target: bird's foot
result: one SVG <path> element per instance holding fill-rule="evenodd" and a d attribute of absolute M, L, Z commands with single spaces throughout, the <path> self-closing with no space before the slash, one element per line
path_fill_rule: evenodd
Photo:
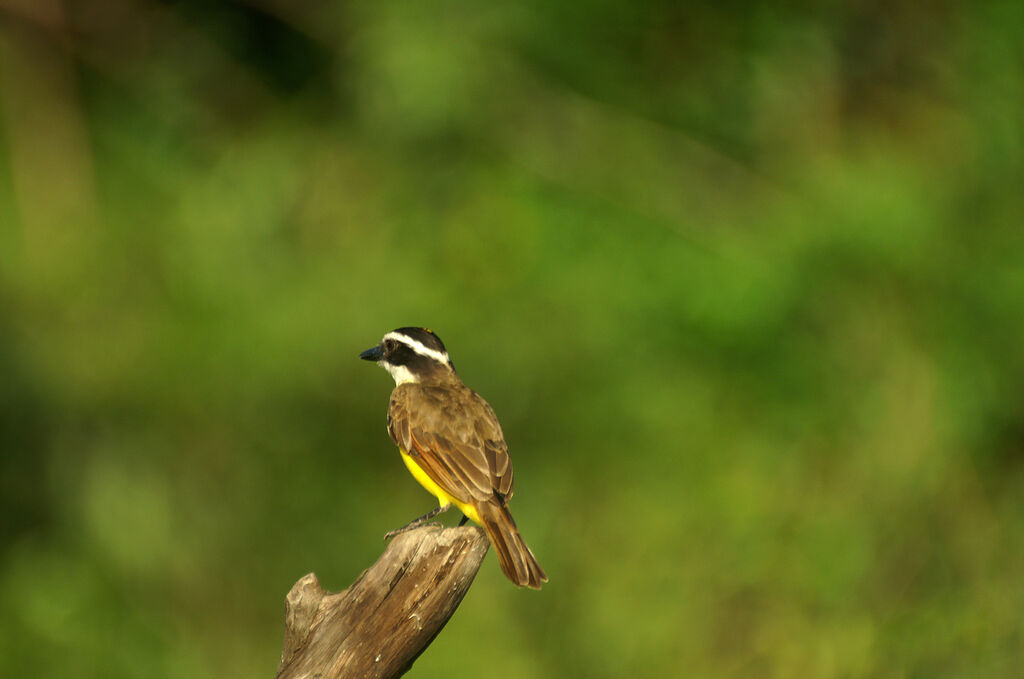
<path fill-rule="evenodd" d="M 428 520 L 450 508 L 450 504 L 445 506 L 440 506 L 418 518 L 399 528 L 391 531 L 385 534 L 384 539 L 388 540 L 400 534 L 425 524 Z M 442 525 L 438 522 L 434 522 L 435 525 Z"/>

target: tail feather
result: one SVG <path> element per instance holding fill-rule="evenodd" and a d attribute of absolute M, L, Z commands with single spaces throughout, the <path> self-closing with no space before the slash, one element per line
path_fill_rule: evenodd
<path fill-rule="evenodd" d="M 479 503 L 476 507 L 483 526 L 497 555 L 502 572 L 516 585 L 539 589 L 548 579 L 544 571 L 523 539 L 511 515 L 506 506 L 497 501 Z"/>

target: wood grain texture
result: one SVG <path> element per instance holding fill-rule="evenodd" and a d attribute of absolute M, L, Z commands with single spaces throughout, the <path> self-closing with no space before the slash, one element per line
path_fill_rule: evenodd
<path fill-rule="evenodd" d="M 322 589 L 315 574 L 311 573 L 300 579 L 287 595 L 284 643 L 277 679 L 389 678 L 401 676 L 438 634 L 453 614 L 472 583 L 490 544 L 482 530 L 474 526 L 451 528 L 428 525 L 409 530 L 394 537 L 380 558 L 343 592 L 331 593 Z"/>

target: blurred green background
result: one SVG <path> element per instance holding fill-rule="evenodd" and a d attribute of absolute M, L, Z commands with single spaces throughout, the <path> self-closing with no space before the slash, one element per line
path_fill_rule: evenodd
<path fill-rule="evenodd" d="M 515 590 L 490 555 L 460 611 L 411 672 L 414 677 L 1017 677 L 1024 661 L 1024 5 L 1020 2 L 677 3 L 522 0 L 514 3 L 137 0 L 2 0 L 0 25 L 0 676 L 70 678 L 272 677 L 281 647 L 284 596 L 297 578 L 314 570 L 328 589 L 343 589 L 382 551 L 382 534 L 434 506 L 407 474 L 384 430 L 390 377 L 356 357 L 394 326 L 429 324 L 446 342 L 463 376 L 499 413 L 516 463 L 515 517 L 552 581 L 541 593 Z"/>

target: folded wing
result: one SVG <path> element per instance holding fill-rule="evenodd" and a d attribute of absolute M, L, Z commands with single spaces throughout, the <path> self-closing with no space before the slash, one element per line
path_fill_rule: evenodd
<path fill-rule="evenodd" d="M 388 430 L 393 441 L 411 457 L 438 486 L 458 501 L 468 503 L 499 499 L 503 504 L 513 493 L 513 477 L 507 445 L 493 410 L 479 395 L 467 388 L 440 392 L 435 388 L 412 384 L 399 385 L 393 392 L 388 415 Z"/>

